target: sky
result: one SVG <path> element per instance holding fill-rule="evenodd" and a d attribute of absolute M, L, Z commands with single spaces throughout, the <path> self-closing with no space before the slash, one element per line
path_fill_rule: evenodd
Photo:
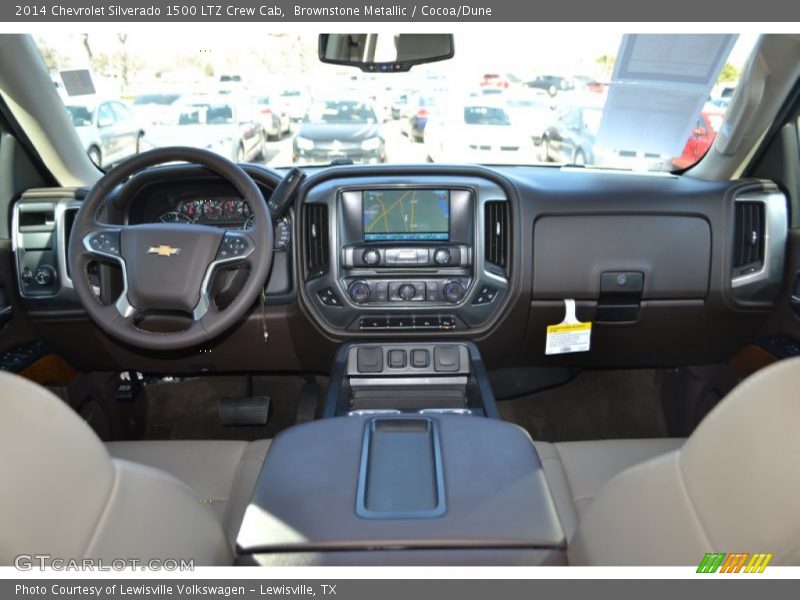
<path fill-rule="evenodd" d="M 602 78 L 604 74 L 596 61 L 602 55 L 616 56 L 622 37 L 620 33 L 599 31 L 594 35 L 577 35 L 570 24 L 531 25 L 530 32 L 517 28 L 510 33 L 502 26 L 492 23 L 480 37 L 471 32 L 455 32 L 455 56 L 452 60 L 417 69 L 408 77 L 415 78 L 428 72 L 454 79 L 460 78 L 474 82 L 485 72 L 513 73 L 524 79 L 540 74 L 583 75 Z M 168 36 L 160 36 L 155 44 L 152 35 L 141 29 L 128 33 L 127 47 L 145 68 L 142 73 L 174 68 L 180 57 L 198 56 L 203 60 L 216 65 L 216 74 L 236 68 L 243 73 L 264 73 L 266 60 L 272 65 L 272 70 L 286 74 L 285 63 L 296 58 L 287 55 L 287 38 L 300 39 L 309 59 L 301 66 L 294 59 L 291 69 L 295 71 L 304 67 L 313 74 L 324 75 L 334 72 L 335 67 L 320 64 L 315 60 L 317 37 L 314 33 L 292 33 L 238 36 L 228 35 L 199 35 L 191 28 L 187 27 Z M 72 68 L 86 67 L 89 63 L 78 33 L 56 34 L 49 33 L 46 40 Z M 742 67 L 757 38 L 757 34 L 743 34 L 739 39 L 729 59 L 735 65 Z M 111 52 L 119 47 L 116 33 L 90 33 L 91 44 L 95 52 Z M 400 81 L 395 75 L 388 75 L 395 81 Z M 141 73 L 140 78 L 149 77 Z"/>

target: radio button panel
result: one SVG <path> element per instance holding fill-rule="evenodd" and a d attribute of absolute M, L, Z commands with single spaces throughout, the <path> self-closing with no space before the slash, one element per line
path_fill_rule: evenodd
<path fill-rule="evenodd" d="M 437 176 L 415 175 L 350 177 L 343 175 L 316 183 L 306 192 L 300 228 L 301 248 L 314 248 L 314 260 L 325 256 L 325 266 L 302 270 L 304 300 L 321 325 L 331 331 L 382 335 L 386 333 L 435 335 L 453 330 L 462 332 L 483 327 L 498 314 L 509 288 L 509 280 L 503 269 L 487 263 L 485 246 L 487 202 L 509 202 L 500 184 L 478 176 Z M 415 232 L 392 238 L 383 232 L 365 235 L 364 194 L 381 190 L 386 197 L 400 197 L 399 191 L 428 190 L 446 194 L 449 202 L 447 228 L 436 228 L 426 221 L 427 228 L 438 233 L 426 236 Z M 315 237 L 311 227 L 327 226 L 327 236 Z M 329 288 L 341 298 L 341 306 L 335 305 L 329 293 L 317 294 Z M 326 249 L 317 248 L 322 239 Z M 325 215 L 323 224 L 319 221 L 321 213 Z M 385 224 L 397 227 L 398 221 Z"/>

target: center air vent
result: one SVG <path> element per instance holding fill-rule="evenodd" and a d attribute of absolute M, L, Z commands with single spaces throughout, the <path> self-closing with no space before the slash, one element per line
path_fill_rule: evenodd
<path fill-rule="evenodd" d="M 308 204 L 304 205 L 305 215 L 306 261 L 307 273 L 307 280 L 323 275 L 328 271 L 329 257 L 328 234 L 328 207 L 324 204 Z"/>
<path fill-rule="evenodd" d="M 733 265 L 737 275 L 741 275 L 758 270 L 763 266 L 764 260 L 765 236 L 765 204 L 757 201 L 738 201 L 735 206 Z"/>
<path fill-rule="evenodd" d="M 507 229 L 509 221 L 508 216 L 508 203 L 504 201 L 487 201 L 484 206 L 485 243 L 484 248 L 485 260 L 488 267 L 493 266 L 502 273 L 506 275 L 509 237 Z"/>

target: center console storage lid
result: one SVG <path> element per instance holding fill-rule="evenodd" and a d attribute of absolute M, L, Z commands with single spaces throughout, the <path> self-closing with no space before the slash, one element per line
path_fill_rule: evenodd
<path fill-rule="evenodd" d="M 399 548 L 564 548 L 564 537 L 537 454 L 526 431 L 514 425 L 484 417 L 447 415 L 349 416 L 316 421 L 287 429 L 273 440 L 236 540 L 239 554 L 294 551 Z"/>

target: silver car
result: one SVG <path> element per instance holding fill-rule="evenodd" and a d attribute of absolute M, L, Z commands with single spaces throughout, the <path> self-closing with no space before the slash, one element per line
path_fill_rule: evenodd
<path fill-rule="evenodd" d="M 76 131 L 90 159 L 99 167 L 107 167 L 139 153 L 142 149 L 145 132 L 140 122 L 129 107 L 118 100 L 95 100 L 76 101 L 69 99 L 66 107 Z"/>

